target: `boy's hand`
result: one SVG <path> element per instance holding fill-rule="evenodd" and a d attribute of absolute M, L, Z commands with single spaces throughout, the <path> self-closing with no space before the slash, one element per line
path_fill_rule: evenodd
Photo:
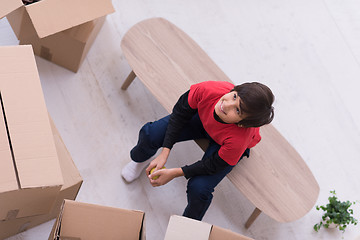
<path fill-rule="evenodd" d="M 169 157 L 170 149 L 166 148 L 163 148 L 162 152 L 153 160 L 151 161 L 149 165 L 146 169 L 146 174 L 149 175 L 151 170 L 151 169 L 155 168 L 154 171 L 154 172 L 164 167 L 164 166 L 167 161 L 168 155 Z"/>
<path fill-rule="evenodd" d="M 148 175 L 149 180 L 152 186 L 155 187 L 159 186 L 164 185 L 172 180 L 176 177 L 183 176 L 184 174 L 181 168 L 174 168 L 170 169 L 166 169 L 154 170 L 154 172 L 152 174 Z M 153 178 L 157 176 L 158 178 L 154 180 Z"/>

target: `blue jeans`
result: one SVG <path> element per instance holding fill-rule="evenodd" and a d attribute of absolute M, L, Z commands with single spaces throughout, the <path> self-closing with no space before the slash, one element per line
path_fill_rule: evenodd
<path fill-rule="evenodd" d="M 183 216 L 184 216 L 201 221 L 211 203 L 213 196 L 214 189 L 223 178 L 232 170 L 233 166 L 230 166 L 222 171 L 212 175 L 201 175 L 190 178 L 187 185 L 187 199 L 188 203 L 184 211 Z M 162 146 L 169 120 L 170 116 L 169 115 L 157 121 L 148 123 L 143 126 L 140 131 L 137 145 L 131 150 L 130 155 L 135 162 L 142 162 L 153 156 Z M 185 125 L 178 140 L 176 142 L 205 138 L 210 139 L 210 145 L 203 155 L 203 159 L 210 156 L 221 147 L 211 139 L 203 127 L 198 115 L 196 113 L 189 123 Z"/>

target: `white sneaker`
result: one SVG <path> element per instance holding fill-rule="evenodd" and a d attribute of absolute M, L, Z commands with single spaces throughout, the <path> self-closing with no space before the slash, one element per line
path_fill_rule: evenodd
<path fill-rule="evenodd" d="M 134 161 L 131 161 L 127 164 L 125 166 L 122 170 L 121 174 L 125 181 L 126 181 L 129 183 L 137 179 L 143 171 L 146 166 L 150 163 L 151 159 L 149 159 L 145 161 L 144 162 L 138 163 Z"/>

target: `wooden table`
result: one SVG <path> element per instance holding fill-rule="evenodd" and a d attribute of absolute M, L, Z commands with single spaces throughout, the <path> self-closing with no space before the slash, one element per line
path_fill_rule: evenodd
<path fill-rule="evenodd" d="M 122 39 L 121 46 L 127 60 L 133 70 L 123 84 L 121 89 L 126 90 L 133 80 L 137 76 L 155 97 L 165 108 L 170 113 L 179 96 L 189 89 L 192 84 L 208 80 L 231 81 L 225 74 L 196 43 L 185 33 L 167 20 L 160 18 L 153 18 L 141 22 L 132 27 Z M 301 157 L 282 135 L 275 129 L 272 124 L 261 127 L 262 141 L 252 149 L 250 158 L 244 158 L 227 176 L 234 185 L 255 205 L 255 209 L 244 226 L 249 227 L 261 212 L 280 222 L 289 222 L 299 219 L 312 209 L 319 195 L 319 185 L 308 167 Z"/>

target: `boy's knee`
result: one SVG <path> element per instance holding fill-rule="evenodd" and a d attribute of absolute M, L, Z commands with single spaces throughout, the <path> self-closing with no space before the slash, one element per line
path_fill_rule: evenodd
<path fill-rule="evenodd" d="M 211 200 L 213 196 L 212 194 L 213 190 L 207 186 L 207 184 L 201 181 L 192 181 L 190 180 L 187 187 L 187 193 L 190 197 L 199 199 L 205 201 Z"/>
<path fill-rule="evenodd" d="M 154 148 L 158 148 L 161 147 L 162 144 L 164 139 L 164 134 L 160 133 L 163 131 L 159 127 L 155 126 L 153 122 L 148 122 L 140 129 L 139 134 L 139 138 L 140 142 L 144 143 L 150 147 Z"/>
<path fill-rule="evenodd" d="M 146 123 L 140 130 L 139 133 L 140 136 L 139 137 L 145 140 L 148 139 L 150 139 L 150 126 L 151 122 Z"/>
<path fill-rule="evenodd" d="M 148 122 L 140 129 L 139 134 L 139 139 L 143 140 L 142 141 L 150 143 L 156 141 L 156 133 L 154 129 L 153 130 L 152 122 Z"/>

